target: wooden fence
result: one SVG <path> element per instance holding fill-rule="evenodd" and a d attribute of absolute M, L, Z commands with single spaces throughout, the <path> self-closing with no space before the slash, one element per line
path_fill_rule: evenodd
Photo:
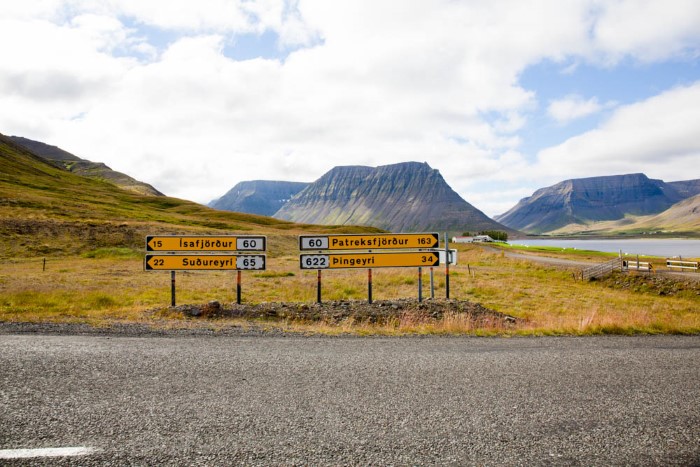
<path fill-rule="evenodd" d="M 615 258 L 603 263 L 597 264 L 593 266 L 583 269 L 581 275 L 582 280 L 589 280 L 593 278 L 597 278 L 602 277 L 611 273 L 616 270 L 622 270 L 622 262 L 621 258 Z"/>
<path fill-rule="evenodd" d="M 666 259 L 666 266 L 670 269 L 676 268 L 681 270 L 688 269 L 698 271 L 699 267 L 699 262 L 695 261 L 688 261 L 676 260 Z"/>
<path fill-rule="evenodd" d="M 649 262 L 641 262 L 637 259 L 638 260 L 622 260 L 622 271 L 633 271 L 652 272 L 653 268 L 652 264 Z"/>

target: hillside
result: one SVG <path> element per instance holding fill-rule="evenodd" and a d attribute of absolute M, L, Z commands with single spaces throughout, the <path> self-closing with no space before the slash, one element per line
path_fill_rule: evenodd
<path fill-rule="evenodd" d="M 58 166 L 79 175 L 100 180 L 106 180 L 124 189 L 138 193 L 147 195 L 160 196 L 165 196 L 149 184 L 139 181 L 123 173 L 113 170 L 103 163 L 89 161 L 76 156 L 55 146 L 50 145 L 22 137 L 14 136 L 8 137 L 14 142 L 24 147 L 33 153 L 54 163 Z"/>
<path fill-rule="evenodd" d="M 501 230 L 516 233 L 491 219 L 464 200 L 446 183 L 439 171 L 431 168 L 427 163 L 408 162 L 377 167 L 353 166 L 335 167 L 296 195 L 277 212 L 274 217 L 297 222 L 324 224 L 356 224 L 376 227 L 396 232 L 437 231 L 447 231 L 461 233 L 466 231 Z"/>
<path fill-rule="evenodd" d="M 569 225 L 549 233 L 555 235 L 583 234 L 592 235 L 648 234 L 675 235 L 690 236 L 694 237 L 700 235 L 700 195 L 695 195 L 676 204 L 659 214 L 644 216 L 627 216 L 623 219 L 611 221 L 590 222 L 586 226 L 576 225 Z"/>
<path fill-rule="evenodd" d="M 146 234 L 196 232 L 201 233 L 257 233 L 269 235 L 271 248 L 277 254 L 294 249 L 297 242 L 296 233 L 341 231 L 346 232 L 373 231 L 377 229 L 349 227 L 330 227 L 299 225 L 264 216 L 219 211 L 188 201 L 162 196 L 148 196 L 121 189 L 108 182 L 80 176 L 59 168 L 0 134 L 0 257 L 14 257 L 20 255 L 75 254 L 102 247 L 118 247 L 143 248 Z"/>
<path fill-rule="evenodd" d="M 700 179 L 696 179 L 694 180 L 678 181 L 672 182 L 668 182 L 667 185 L 671 186 L 679 194 L 683 197 L 688 198 L 700 194 Z"/>
<path fill-rule="evenodd" d="M 216 209 L 262 215 L 272 216 L 290 199 L 308 185 L 309 183 L 281 181 L 256 180 L 241 182 L 237 184 L 223 196 L 209 203 L 209 206 Z"/>
<path fill-rule="evenodd" d="M 695 181 L 677 182 L 675 186 L 659 180 L 650 179 L 643 173 L 567 180 L 546 188 L 539 189 L 530 197 L 522 199 L 516 206 L 496 219 L 506 225 L 530 233 L 549 233 L 557 231 L 574 232 L 578 230 L 587 230 L 591 223 L 606 221 L 615 221 L 633 217 L 652 215 L 660 213 L 682 200 L 696 189 Z"/>
<path fill-rule="evenodd" d="M 640 228 L 648 227 L 649 229 L 653 228 L 661 230 L 684 231 L 695 231 L 700 232 L 700 194 L 684 200 L 674 205 L 667 210 L 657 215 L 649 217 L 648 219 L 641 219 L 638 223 Z"/>

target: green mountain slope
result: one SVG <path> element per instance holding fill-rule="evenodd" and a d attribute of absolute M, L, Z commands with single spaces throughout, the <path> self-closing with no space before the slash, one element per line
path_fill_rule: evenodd
<path fill-rule="evenodd" d="M 274 236 L 270 241 L 271 248 L 278 241 L 278 253 L 292 250 L 296 244 L 295 233 L 334 231 L 352 232 L 360 230 L 354 227 L 344 228 L 301 225 L 268 217 L 216 210 L 188 201 L 162 196 L 148 196 L 121 189 L 108 182 L 80 176 L 55 166 L 0 133 L 0 256 L 9 257 L 20 255 L 53 254 L 74 254 L 101 247 L 119 247 L 142 248 L 146 234 L 179 233 L 257 233 Z"/>
<path fill-rule="evenodd" d="M 157 196 L 163 196 L 163 194 L 150 185 L 146 183 L 139 181 L 123 173 L 113 170 L 103 163 L 89 161 L 76 156 L 55 146 L 25 138 L 16 136 L 8 137 L 14 142 L 27 149 L 34 154 L 46 159 L 60 167 L 76 174 L 95 179 L 108 181 L 124 189 L 142 194 Z"/>

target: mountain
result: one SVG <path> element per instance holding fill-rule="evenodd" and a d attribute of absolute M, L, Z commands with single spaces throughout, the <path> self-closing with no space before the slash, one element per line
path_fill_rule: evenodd
<path fill-rule="evenodd" d="M 694 180 L 678 181 L 672 182 L 668 182 L 667 185 L 671 186 L 676 192 L 684 198 L 688 198 L 700 194 L 700 179 L 696 179 Z"/>
<path fill-rule="evenodd" d="M 371 226 L 395 232 L 446 231 L 461 233 L 466 231 L 499 230 L 516 233 L 494 221 L 464 200 L 448 186 L 438 170 L 433 169 L 426 163 L 408 162 L 377 167 L 355 166 L 335 167 L 298 193 L 276 213 L 273 217 L 297 222 L 330 225 L 340 225 L 353 224 Z"/>
<path fill-rule="evenodd" d="M 657 215 L 639 221 L 639 227 L 647 227 L 648 230 L 681 231 L 700 231 L 700 193 L 674 205 L 670 208 Z"/>
<path fill-rule="evenodd" d="M 160 196 L 165 196 L 148 183 L 141 182 L 125 174 L 113 170 L 103 163 L 98 163 L 83 159 L 72 154 L 57 147 L 22 137 L 16 136 L 8 137 L 14 142 L 26 148 L 34 154 L 46 159 L 58 166 L 76 174 L 86 177 L 108 181 L 124 189 L 145 195 Z"/>
<path fill-rule="evenodd" d="M 696 186 L 694 181 L 678 182 L 674 185 L 658 180 L 649 179 L 645 174 L 633 174 L 575 179 L 567 180 L 546 188 L 539 189 L 530 197 L 522 199 L 517 205 L 504 214 L 494 217 L 500 222 L 512 228 L 531 233 L 545 233 L 568 227 L 568 231 L 575 230 L 578 224 L 583 231 L 586 225 L 592 222 L 623 219 L 627 216 L 642 216 L 660 213 L 685 198 L 685 193 L 692 193 Z"/>
<path fill-rule="evenodd" d="M 209 203 L 209 206 L 216 209 L 270 216 L 274 215 L 287 201 L 308 185 L 309 183 L 280 181 L 255 180 L 241 182 L 236 185 L 223 196 Z"/>
<path fill-rule="evenodd" d="M 145 195 L 122 189 L 106 181 L 80 176 L 59 167 L 0 133 L 0 258 L 23 258 L 41 255 L 71 255 L 85 253 L 101 248 L 129 248 L 135 251 L 143 251 L 145 235 L 166 234 L 226 234 L 239 233 L 268 235 L 269 255 L 286 255 L 298 251 L 298 233 L 343 232 L 347 233 L 376 232 L 377 229 L 353 227 L 331 228 L 298 225 L 269 217 L 215 210 L 193 202 L 164 196 Z"/>

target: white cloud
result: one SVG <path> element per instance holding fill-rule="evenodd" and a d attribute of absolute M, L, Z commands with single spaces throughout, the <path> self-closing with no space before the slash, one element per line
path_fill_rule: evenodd
<path fill-rule="evenodd" d="M 700 3 L 695 0 L 619 0 L 602 2 L 597 5 L 600 10 L 600 15 L 592 31 L 595 47 L 608 62 L 616 62 L 628 55 L 643 61 L 655 61 L 685 55 L 696 57 L 700 54 L 699 42 L 700 38 Z"/>
<path fill-rule="evenodd" d="M 673 89 L 638 103 L 618 108 L 609 120 L 596 129 L 574 137 L 555 147 L 544 150 L 538 155 L 538 170 L 551 176 L 570 176 L 575 173 L 577 177 L 643 172 L 652 177 L 667 180 L 698 178 L 700 174 L 700 95 L 700 81 L 692 85 Z"/>
<path fill-rule="evenodd" d="M 399 5 L 393 0 L 324 1 L 162 0 L 27 0 L 0 3 L 0 131 L 42 140 L 150 182 L 168 194 L 204 202 L 221 195 L 240 180 L 264 178 L 313 181 L 334 165 L 379 165 L 409 160 L 426 161 L 441 171 L 452 186 L 467 197 L 477 183 L 493 183 L 493 189 L 481 191 L 493 206 L 502 206 L 519 188 L 499 189 L 499 183 L 534 178 L 526 155 L 520 153 L 521 131 L 537 105 L 535 93 L 520 86 L 519 77 L 527 67 L 545 60 L 604 63 L 609 65 L 627 57 L 646 61 L 697 53 L 700 18 L 697 2 L 604 2 L 581 0 L 470 2 L 406 0 Z M 235 61 L 223 55 L 224 45 L 240 34 L 261 34 L 267 30 L 278 34 L 280 48 L 304 46 L 281 59 Z M 595 145 L 592 133 L 542 153 L 542 161 L 571 176 L 559 159 L 586 160 L 585 152 Z M 563 121 L 599 111 L 607 103 L 576 97 L 551 103 L 552 116 Z M 622 148 L 632 146 L 633 136 L 625 109 L 620 109 L 599 132 Z M 668 151 L 667 134 L 657 128 L 643 136 L 647 152 L 656 147 Z M 174 38 L 163 45 L 147 34 L 166 30 Z M 666 112 L 693 113 L 679 102 Z M 629 169 L 637 160 L 627 157 L 618 161 Z"/>
<path fill-rule="evenodd" d="M 604 105 L 599 103 L 598 99 L 595 97 L 589 99 L 585 99 L 581 96 L 577 95 L 570 95 L 561 99 L 555 100 L 550 102 L 547 108 L 548 115 L 559 123 L 567 123 L 573 120 L 589 116 L 597 113 L 606 108 L 613 106 L 613 102 Z"/>

